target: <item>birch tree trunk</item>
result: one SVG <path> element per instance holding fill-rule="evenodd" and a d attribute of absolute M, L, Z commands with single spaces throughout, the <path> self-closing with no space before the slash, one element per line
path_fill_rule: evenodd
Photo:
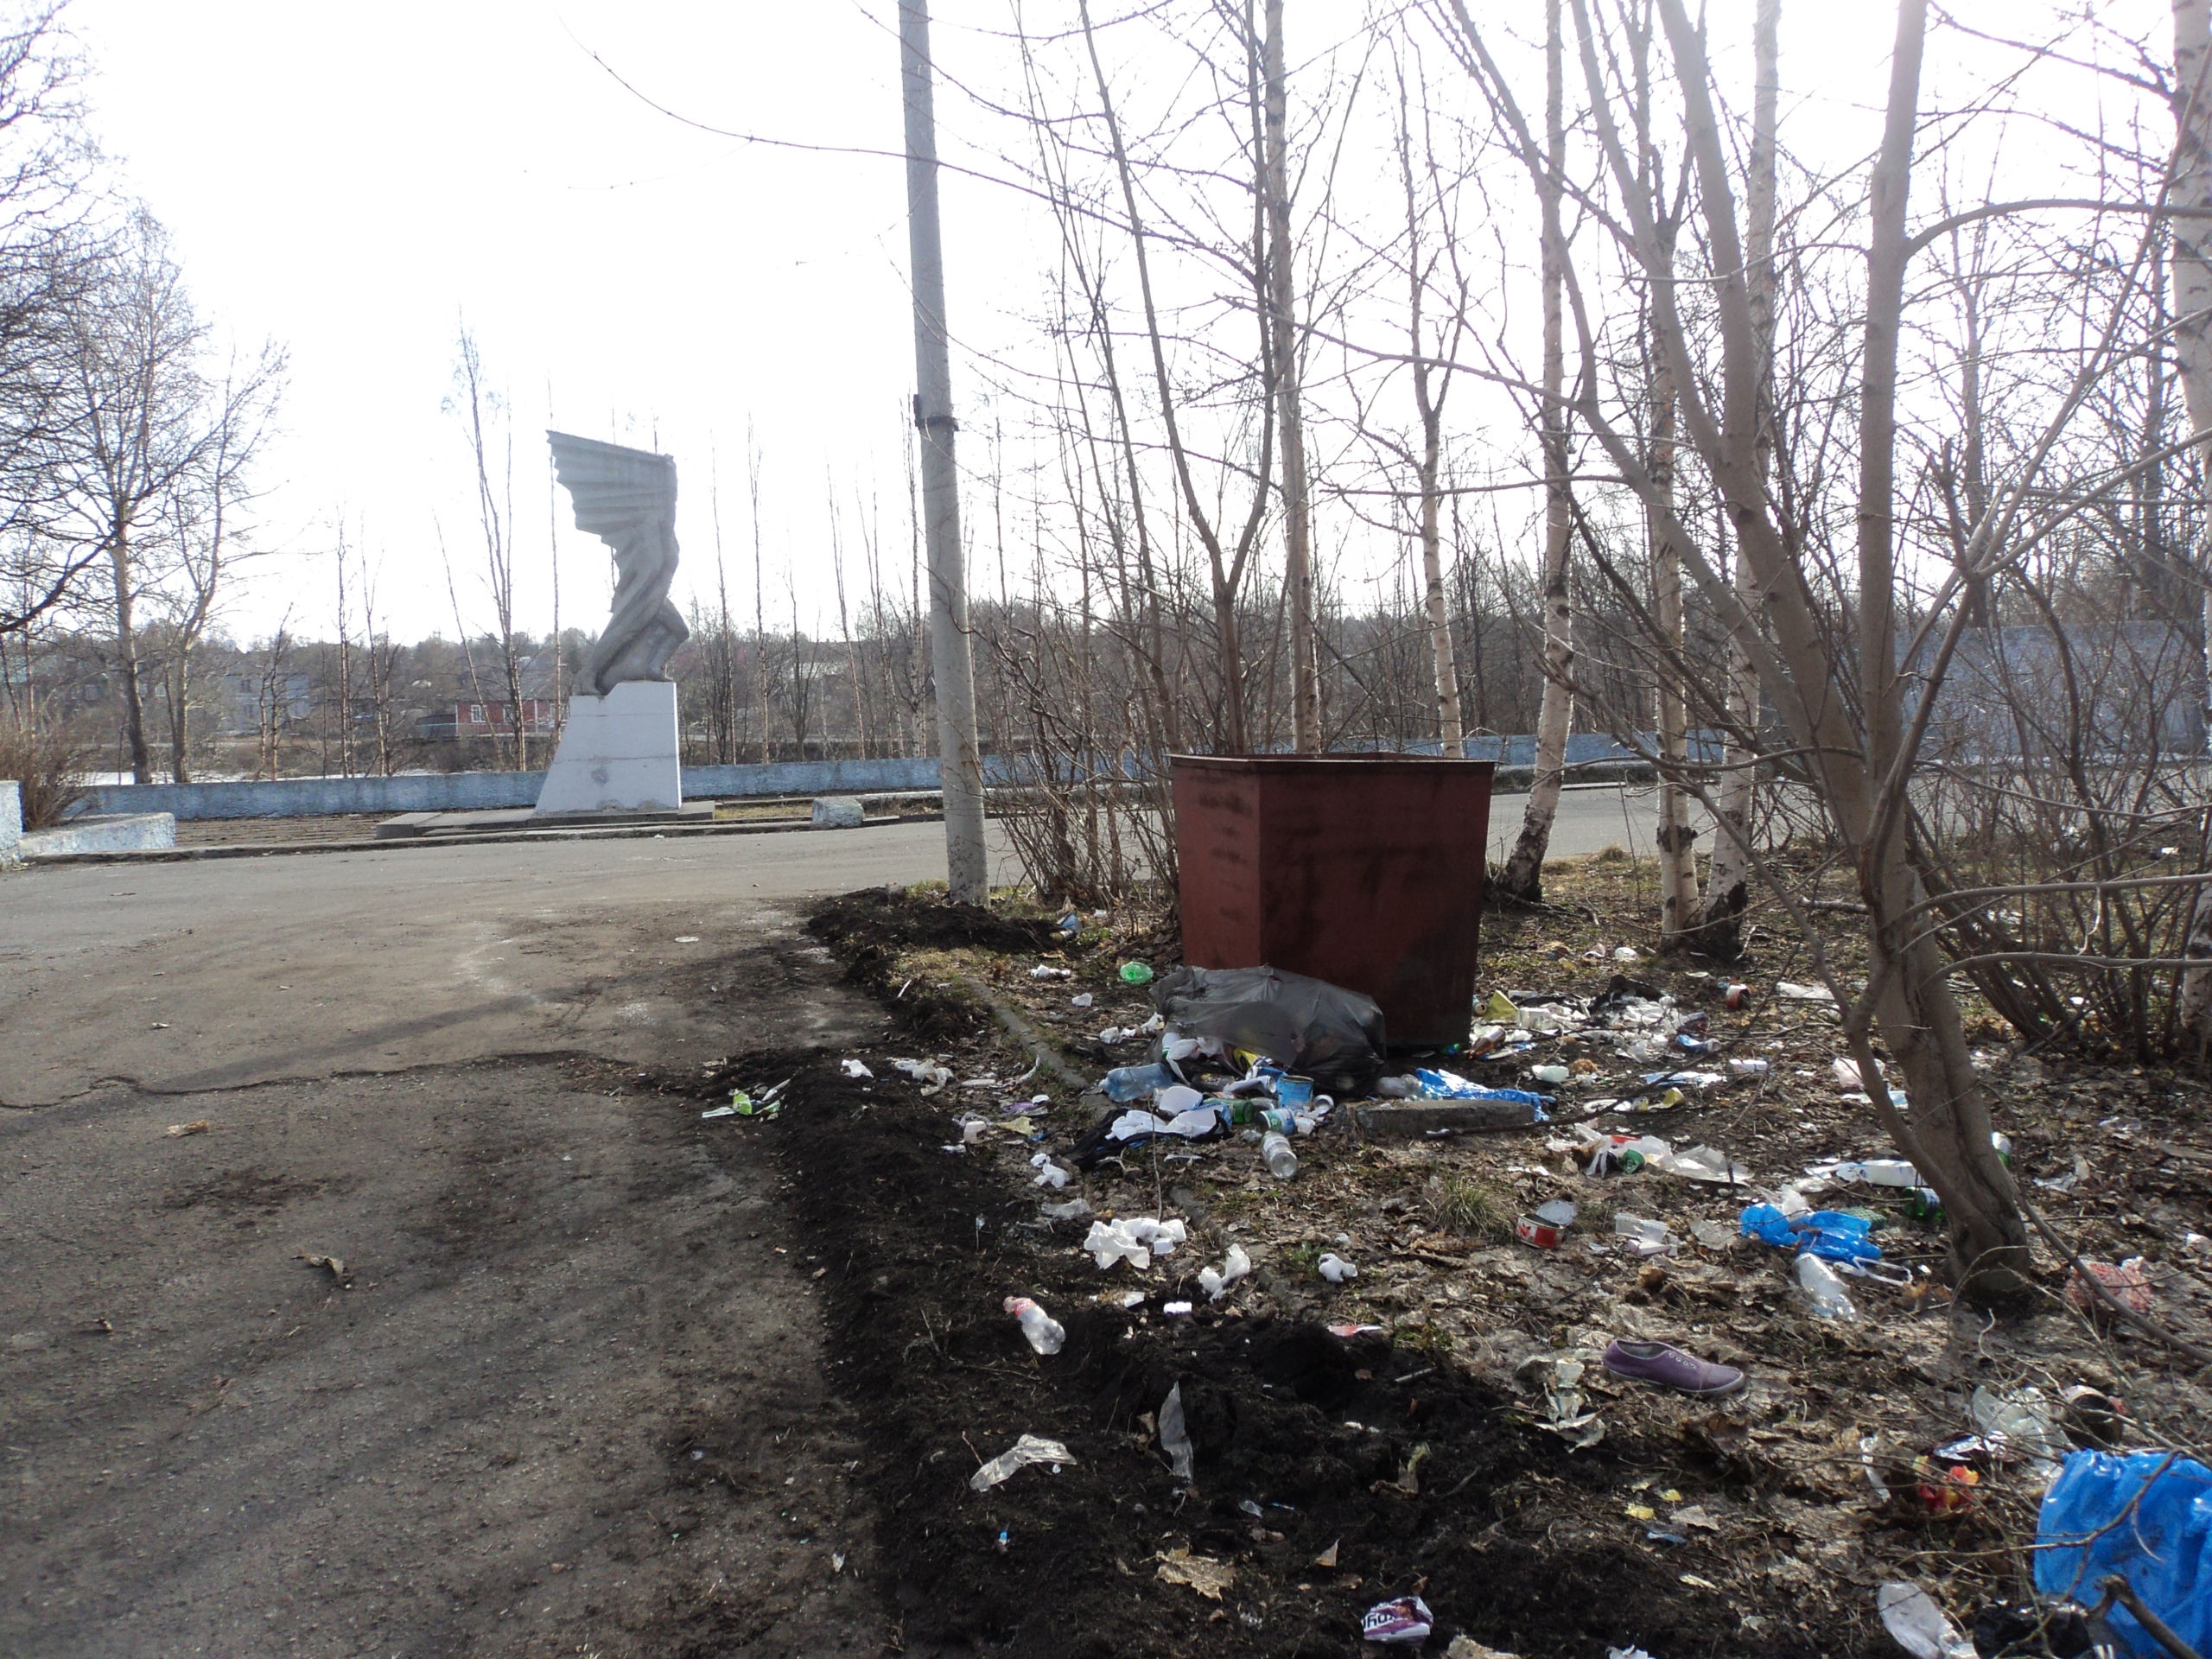
<path fill-rule="evenodd" d="M 1546 166 L 1538 185 L 1541 210 L 1542 364 L 1541 440 L 1545 469 L 1546 507 L 1543 582 L 1545 683 L 1538 719 L 1535 774 L 1518 839 L 1496 884 L 1503 897 L 1541 902 L 1542 867 L 1563 782 L 1566 745 L 1573 712 L 1571 676 L 1574 655 L 1567 579 L 1571 528 L 1564 363 L 1565 251 L 1560 200 L 1565 152 L 1560 0 L 1546 0 Z"/>
<path fill-rule="evenodd" d="M 1650 397 L 1650 473 L 1655 492 L 1668 504 L 1667 511 L 1646 513 L 1651 550 L 1654 624 L 1658 634 L 1655 715 L 1660 765 L 1656 834 L 1662 904 L 1660 937 L 1662 951 L 1685 947 L 1697 903 L 1694 832 L 1689 822 L 1688 791 L 1681 779 L 1688 759 L 1681 555 L 1672 538 L 1677 410 L 1674 365 L 1662 342 L 1655 339 Z M 1671 234 L 1661 256 L 1672 262 Z"/>
<path fill-rule="evenodd" d="M 1733 583 L 1743 618 L 1729 637 L 1726 706 L 1729 733 L 1723 753 L 1723 772 L 1714 796 L 1714 842 L 1694 945 L 1703 953 L 1732 962 L 1742 954 L 1741 918 L 1748 902 L 1752 870 L 1750 837 L 1757 766 L 1756 738 L 1762 707 L 1757 664 L 1743 630 L 1756 627 L 1764 604 L 1749 561 L 1738 549 L 1734 565 Z M 1758 382 L 1755 462 L 1763 485 L 1770 474 L 1774 439 L 1772 380 L 1776 296 L 1773 251 L 1776 210 L 1779 0 L 1758 0 L 1754 19 L 1754 101 L 1746 198 L 1745 282 Z"/>
<path fill-rule="evenodd" d="M 2173 333 L 2178 373 L 2200 479 L 2208 473 L 2205 443 L 2212 438 L 2212 0 L 2174 0 L 2176 157 L 2169 200 L 2182 213 L 2172 220 Z M 2202 1046 L 2212 1043 L 2212 893 L 2200 888 L 2185 954 L 2193 963 L 2182 973 L 2179 1017 Z M 2212 738 L 2212 582 L 2203 591 L 2202 631 L 2207 661 L 2207 738 Z M 2199 573 L 2212 573 L 2212 517 L 2208 517 L 2195 540 Z"/>

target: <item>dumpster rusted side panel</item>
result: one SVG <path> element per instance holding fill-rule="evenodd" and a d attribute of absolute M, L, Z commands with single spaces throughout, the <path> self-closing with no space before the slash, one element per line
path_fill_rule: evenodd
<path fill-rule="evenodd" d="M 1381 1004 L 1393 1045 L 1421 1046 L 1462 1042 L 1469 1031 L 1484 880 L 1492 764 L 1392 756 L 1173 757 L 1185 957 L 1205 968 L 1272 965 L 1367 993 Z"/>

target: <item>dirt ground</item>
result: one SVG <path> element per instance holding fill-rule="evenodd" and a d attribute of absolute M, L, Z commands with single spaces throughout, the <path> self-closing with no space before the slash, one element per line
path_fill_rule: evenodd
<path fill-rule="evenodd" d="M 0 1651 L 35 1654 L 874 1652 L 874 1630 L 858 1572 L 831 1567 L 854 1528 L 842 1475 L 852 1427 L 816 1363 L 816 1289 L 776 1224 L 783 1203 L 772 1170 L 715 1157 L 692 1121 L 592 1065 L 541 1061 L 169 1099 L 115 1092 L 55 1111 L 33 1152 L 10 1136 L 6 1385 L 0 1408 L 8 1492 L 0 1542 L 11 1593 L 0 1608 Z M 209 1122 L 204 1134 L 166 1135 L 181 1111 Z"/>
<path fill-rule="evenodd" d="M 832 1352 L 879 1403 L 861 1427 L 899 1636 L 913 1649 L 1337 1655 L 1358 1649 L 1358 1615 L 1388 1596 L 1422 1594 L 1439 1629 L 1533 1659 L 1639 1645 L 1653 1654 L 1837 1655 L 1887 1651 L 1872 1591 L 1888 1578 L 1923 1584 L 1961 1620 L 2023 1589 L 2038 1487 L 2018 1463 L 1985 1465 L 1970 1502 L 1929 1505 L 1914 1460 L 1968 1432 L 1974 1390 L 2094 1384 L 2126 1400 L 2125 1444 L 2202 1447 L 2212 1399 L 2167 1351 L 2067 1308 L 2063 1264 L 2039 1250 L 2044 1300 L 1998 1319 L 1953 1304 L 1933 1272 L 1905 1291 L 1854 1282 L 1861 1317 L 1847 1325 L 1813 1319 L 1791 1293 L 1784 1256 L 1731 1236 L 1749 1193 L 1651 1174 L 1592 1180 L 1568 1160 L 1563 1128 L 1623 1068 L 1593 1060 L 1544 1129 L 1431 1141 L 1363 1136 L 1344 1115 L 1300 1143 L 1297 1179 L 1278 1183 L 1235 1141 L 1129 1154 L 1051 1194 L 1029 1184 L 1039 1146 L 1062 1161 L 1092 1116 L 1058 1086 L 1029 1122 L 963 1147 L 957 1116 L 999 1117 L 1039 1090 L 977 995 L 1020 1008 L 1091 1074 L 1142 1054 L 1096 1036 L 1149 1012 L 1116 965 L 1173 961 L 1173 942 L 1103 918 L 1066 943 L 1037 922 L 861 897 L 818 911 L 816 926 L 903 1023 L 865 1081 L 812 1066 L 780 1123 L 812 1237 L 854 1241 L 825 1281 Z M 2045 1063 L 1988 1040 L 1982 1052 L 2018 1169 L 2046 1213 L 2088 1254 L 2145 1258 L 2164 1319 L 2204 1341 L 2208 1287 L 2192 1235 L 2209 1224 L 2201 1080 L 2151 1070 Z M 1769 1058 L 1769 1077 L 1601 1122 L 1725 1147 L 1772 1184 L 1821 1157 L 1886 1151 L 1828 1076 L 1830 1015 L 1771 995 L 1791 961 L 1768 940 L 1743 973 L 1768 991 L 1739 1014 L 1722 1007 L 1722 978 L 1641 960 L 1682 1002 L 1707 1005 L 1720 1054 Z M 1603 988 L 1644 871 L 1592 865 L 1554 884 L 1583 914 L 1491 918 L 1484 987 Z M 1609 1377 L 1594 1362 L 1612 1336 L 1662 1338 L 1748 1370 L 1750 1386 L 1726 1402 L 1698 1402 Z M 1146 1273 L 1101 1272 L 1078 1246 L 1090 1218 L 1049 1219 L 1041 1206 L 1082 1193 L 1098 1216 L 1181 1217 L 1192 1240 Z M 1580 1451 L 1543 1430 L 1524 1362 L 1580 1357 L 1605 1440 Z M 1071 1461 L 974 1494 L 963 1478 L 1027 1433 L 1062 1441 Z M 1512 1218 L 1552 1196 L 1576 1198 L 1583 1212 L 1560 1249 L 1539 1252 L 1511 1238 Z M 1064 1351 L 1034 1356 L 1000 1304 L 1027 1294 L 1066 1325 Z M 1192 1483 L 1169 1478 L 1157 1416 L 1178 1384 L 1197 1455 Z M 1617 1213 L 1666 1220 L 1678 1253 L 1641 1263 L 1612 1247 Z M 1940 1237 L 1873 1206 L 1891 1260 L 1937 1267 Z M 1195 1281 L 1235 1243 L 1256 1269 L 1217 1306 Z M 887 1057 L 941 1058 L 954 1081 L 940 1090 L 896 1074 Z M 1361 1263 L 1358 1279 L 1334 1287 L 1313 1271 L 1328 1249 Z M 1495 1084 L 1559 1052 L 1551 1044 L 1505 1066 L 1471 1066 Z M 1880 1206 L 1863 1187 L 1821 1201 Z"/>
<path fill-rule="evenodd" d="M 125 942 L 105 968 L 52 945 L 0 1016 L 0 1046 L 51 1043 L 36 1106 L 0 1117 L 0 1651 L 10 1655 L 1352 1655 L 1374 1602 L 1419 1593 L 1438 1630 L 1531 1659 L 1881 1654 L 1872 1586 L 1891 1577 L 1923 1584 L 1960 1619 L 2018 1587 L 2035 1503 L 2024 1471 L 1986 1466 L 1971 1502 L 1936 1514 L 1917 1495 L 1914 1458 L 1965 1431 L 1973 1390 L 2094 1382 L 2126 1399 L 2127 1445 L 2203 1446 L 2212 1398 L 2164 1349 L 2066 1309 L 2062 1264 L 2043 1255 L 2044 1304 L 1995 1319 L 1950 1304 L 1931 1274 L 1910 1293 L 1854 1285 L 1862 1318 L 1840 1325 L 1806 1314 L 1777 1256 L 1692 1227 L 1732 1224 L 1744 1194 L 1650 1174 L 1593 1180 L 1563 1150 L 1573 1124 L 1631 1068 L 1590 1044 L 1464 1068 L 1504 1084 L 1536 1059 L 1588 1058 L 1543 1128 L 1430 1141 L 1361 1133 L 1347 1109 L 1300 1143 L 1297 1179 L 1274 1181 L 1239 1140 L 1143 1151 L 1042 1192 L 1031 1159 L 1067 1156 L 1096 1111 L 1007 1035 L 991 1003 L 1018 1012 L 1087 1079 L 1144 1050 L 1098 1034 L 1151 1011 L 1119 964 L 1173 963 L 1178 942 L 1141 912 L 1090 918 L 1071 939 L 1027 906 L 963 913 L 924 890 L 874 888 L 813 906 L 811 928 L 737 897 L 757 876 L 696 851 L 612 900 L 601 880 L 548 909 L 556 853 L 526 880 L 424 887 L 423 922 L 379 915 L 393 943 L 446 917 L 416 966 L 513 1008 L 434 1065 L 391 1065 L 366 1035 L 336 1047 L 310 1028 L 339 1019 L 342 938 L 276 929 L 287 984 L 324 961 L 292 1033 L 188 1003 L 145 1009 L 212 1047 L 103 1082 L 76 1014 L 106 1019 L 206 944 Z M 1829 1079 L 1827 1015 L 1770 994 L 1796 964 L 1765 939 L 1742 975 L 1762 993 L 1737 1012 L 1699 969 L 1611 958 L 1649 910 L 1648 870 L 1605 861 L 1555 872 L 1554 895 L 1584 908 L 1485 922 L 1483 991 L 1591 993 L 1628 971 L 1708 1012 L 1717 1056 L 1767 1058 L 1769 1076 L 1605 1122 L 1723 1147 L 1773 1181 L 1820 1157 L 1885 1151 Z M 2145 1256 L 2163 1318 L 2205 1339 L 2206 1089 L 2184 1074 L 2018 1056 L 1988 1030 L 1980 1039 L 2018 1170 L 2054 1224 L 2099 1257 Z M 1595 1353 L 1611 1335 L 1662 1336 L 1751 1373 L 1743 1395 L 1704 1403 L 1587 1374 L 1605 1438 L 1580 1451 L 1546 1429 L 1523 1362 Z M 1181 1217 L 1192 1237 L 1145 1273 L 1101 1271 L 1078 1247 L 1090 1220 L 1041 1213 L 1080 1194 L 1102 1216 Z M 1025 1433 L 1061 1441 L 1069 1459 L 978 1493 L 969 1477 Z M 1555 1252 L 1516 1243 L 1512 1217 L 1561 1194 L 1582 1213 Z M 575 985 L 612 970 L 642 1022 L 576 1023 Z M 1665 1220 L 1679 1252 L 1639 1263 L 1610 1243 L 1618 1213 Z M 1001 1305 L 1033 1295 L 1066 1326 L 1066 1347 L 1039 1357 Z M 1158 1429 L 1177 1389 L 1196 1457 L 1191 1481 L 1172 1477 Z M 1255 1269 L 1216 1304 L 1196 1281 L 1234 1243 Z M 1892 1257 L 1935 1265 L 1940 1241 L 1900 1218 L 1882 1234 Z M 701 1114 L 789 1079 L 774 1117 Z M 475 871 L 481 855 L 417 853 L 405 869 Z M 1325 1249 L 1360 1263 L 1343 1287 L 1316 1275 Z M 902 1076 L 898 1058 L 943 1062 L 944 1085 Z M 652 899 L 667 880 L 707 898 Z"/>

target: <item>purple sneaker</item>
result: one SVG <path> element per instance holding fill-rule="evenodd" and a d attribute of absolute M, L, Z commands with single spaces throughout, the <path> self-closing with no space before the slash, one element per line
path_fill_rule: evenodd
<path fill-rule="evenodd" d="M 1651 1382 L 1696 1395 L 1719 1395 L 1733 1392 L 1745 1383 L 1745 1373 L 1740 1370 L 1701 1360 L 1666 1343 L 1614 1340 L 1603 1355 L 1605 1368 L 1618 1376 Z"/>
<path fill-rule="evenodd" d="M 1407 1596 L 1376 1605 L 1365 1614 L 1362 1622 L 1363 1640 L 1370 1643 L 1417 1644 L 1425 1643 L 1433 1631 L 1433 1614 L 1419 1596 Z"/>

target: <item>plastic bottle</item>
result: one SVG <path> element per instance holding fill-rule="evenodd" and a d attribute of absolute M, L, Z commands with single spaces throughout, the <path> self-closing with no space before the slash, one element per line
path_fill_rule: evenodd
<path fill-rule="evenodd" d="M 1838 1274 L 1818 1255 L 1808 1252 L 1797 1255 L 1795 1264 L 1795 1276 L 1801 1293 L 1812 1313 L 1820 1317 L 1848 1320 L 1857 1319 L 1856 1311 Z"/>
<path fill-rule="evenodd" d="M 1916 1187 L 1922 1185 L 1919 1172 L 1906 1160 L 1887 1159 L 1841 1163 L 1833 1172 L 1837 1179 L 1848 1181 L 1861 1181 L 1872 1185 L 1900 1187 Z"/>
<path fill-rule="evenodd" d="M 1117 1068 L 1109 1072 L 1103 1081 L 1103 1090 L 1109 1099 L 1117 1103 L 1127 1103 L 1151 1094 L 1159 1089 L 1179 1084 L 1182 1079 L 1164 1062 L 1154 1062 L 1148 1065 Z"/>
<path fill-rule="evenodd" d="M 1050 1356 L 1059 1352 L 1065 1342 L 1065 1330 L 1033 1300 L 1026 1297 L 1007 1297 L 1003 1303 L 1004 1310 L 1017 1318 L 1031 1346 L 1039 1355 Z"/>
<path fill-rule="evenodd" d="M 1262 1158 L 1270 1173 L 1279 1179 L 1287 1180 L 1294 1176 L 1299 1166 L 1299 1161 L 1287 1140 L 1281 1133 L 1271 1131 L 1264 1136 L 1262 1145 Z"/>

